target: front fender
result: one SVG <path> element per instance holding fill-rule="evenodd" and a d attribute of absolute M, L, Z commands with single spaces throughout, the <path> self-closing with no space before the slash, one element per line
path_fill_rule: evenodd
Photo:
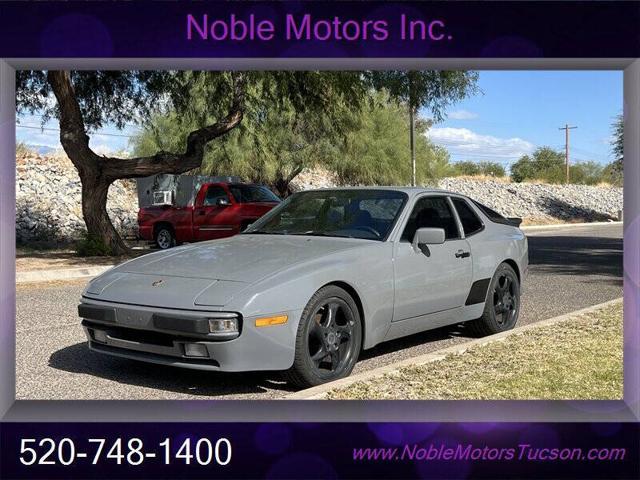
<path fill-rule="evenodd" d="M 392 242 L 373 242 L 369 245 L 333 254 L 296 265 L 256 282 L 235 296 L 225 309 L 232 311 L 240 311 L 245 318 L 252 318 L 284 312 L 302 310 L 316 291 L 329 283 L 343 283 L 349 285 L 358 295 L 364 314 L 364 348 L 369 348 L 382 341 L 389 327 L 393 312 L 393 298 L 394 292 L 392 258 Z M 292 327 L 298 330 L 299 316 Z"/>

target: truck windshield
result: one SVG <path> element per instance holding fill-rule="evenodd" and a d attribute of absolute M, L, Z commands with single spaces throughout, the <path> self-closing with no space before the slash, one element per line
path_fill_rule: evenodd
<path fill-rule="evenodd" d="M 303 192 L 292 195 L 287 200 L 257 221 L 247 230 L 245 234 L 307 235 L 356 238 L 375 240 L 385 240 L 400 213 L 407 197 L 403 192 L 390 190 L 356 189 L 347 190 L 327 190 Z"/>
<path fill-rule="evenodd" d="M 233 196 L 237 202 L 241 203 L 264 202 L 280 202 L 280 199 L 266 187 L 257 185 L 230 185 L 229 188 Z"/>

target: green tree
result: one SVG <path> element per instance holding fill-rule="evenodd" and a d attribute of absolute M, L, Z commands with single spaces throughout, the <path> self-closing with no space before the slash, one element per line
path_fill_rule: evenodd
<path fill-rule="evenodd" d="M 504 167 L 500 163 L 487 161 L 483 161 L 478 163 L 479 170 L 482 175 L 497 177 L 504 177 L 506 174 Z"/>
<path fill-rule="evenodd" d="M 616 186 L 623 186 L 623 158 L 611 162 L 604 167 L 602 175 L 602 180 Z"/>
<path fill-rule="evenodd" d="M 511 177 L 513 181 L 518 182 L 537 179 L 552 183 L 562 183 L 565 178 L 565 159 L 562 153 L 545 146 L 535 150 L 531 156 L 527 155 L 523 156 L 511 166 Z"/>
<path fill-rule="evenodd" d="M 106 210 L 107 191 L 114 180 L 166 173 L 180 174 L 200 168 L 209 144 L 241 126 L 248 104 L 257 112 L 273 108 L 291 108 L 308 122 L 318 112 L 330 113 L 344 104 L 357 111 L 371 89 L 380 90 L 386 88 L 393 99 L 404 101 L 410 107 L 412 119 L 418 108 L 428 108 L 436 119 L 442 118 L 445 107 L 475 91 L 477 73 L 435 71 L 413 72 L 332 72 L 302 71 L 238 72 L 47 71 L 20 71 L 17 75 L 17 114 L 27 111 L 41 113 L 44 121 L 53 117 L 59 120 L 61 145 L 77 170 L 82 183 L 82 209 L 88 235 L 103 242 L 112 254 L 121 254 L 128 250 L 113 226 Z M 131 158 L 107 157 L 96 154 L 89 145 L 89 133 L 106 124 L 114 124 L 121 129 L 126 124 L 143 122 L 164 106 L 169 106 L 180 118 L 181 123 L 195 125 L 183 140 L 174 140 L 181 148 L 174 150 L 161 149 Z M 202 101 L 194 105 L 191 94 L 198 89 L 202 92 Z M 49 102 L 52 94 L 57 103 Z"/>
<path fill-rule="evenodd" d="M 106 209 L 107 193 L 110 185 L 117 179 L 141 177 L 162 173 L 183 173 L 200 167 L 208 144 L 238 127 L 244 118 L 246 102 L 255 100 L 247 96 L 248 86 L 254 92 L 261 92 L 258 97 L 277 107 L 289 101 L 300 114 L 308 115 L 332 109 L 337 94 L 345 103 L 357 107 L 368 89 L 360 74 L 347 72 L 151 72 L 20 71 L 17 75 L 17 114 L 27 111 L 42 113 L 43 122 L 52 117 L 59 118 L 60 141 L 67 155 L 78 171 L 82 184 L 82 209 L 88 235 L 103 242 L 111 254 L 122 254 L 128 250 L 112 224 Z M 109 123 L 121 128 L 128 122 L 141 122 L 165 103 L 196 127 L 188 133 L 178 149 L 172 150 L 161 149 L 133 158 L 104 157 L 95 153 L 89 145 L 90 131 Z M 190 92 L 199 87 L 203 94 L 200 108 L 192 108 Z M 51 94 L 56 98 L 56 104 L 49 102 Z"/>
<path fill-rule="evenodd" d="M 433 121 L 438 122 L 444 119 L 447 107 L 479 91 L 477 85 L 478 73 L 471 71 L 413 71 L 392 70 L 388 71 L 369 72 L 368 77 L 374 87 L 378 89 L 383 88 L 387 90 L 392 98 L 399 100 L 407 106 L 409 119 L 410 158 L 412 165 L 416 166 L 416 140 L 419 136 L 416 132 L 416 118 L 420 109 L 424 109 L 430 112 Z M 413 174 L 412 184 L 416 184 L 417 178 Z"/>
<path fill-rule="evenodd" d="M 494 177 L 504 177 L 506 173 L 504 167 L 500 164 L 496 162 L 484 161 L 480 162 L 466 161 L 461 161 L 453 164 L 453 175 L 460 176 L 473 176 L 484 175 Z"/>
<path fill-rule="evenodd" d="M 453 164 L 454 170 L 456 176 L 476 176 L 480 174 L 480 168 L 478 163 L 471 161 L 461 161 Z"/>
<path fill-rule="evenodd" d="M 604 180 L 604 167 L 595 161 L 585 161 L 583 162 L 576 163 L 570 166 L 570 181 L 575 184 L 596 185 Z"/>
<path fill-rule="evenodd" d="M 272 93 L 249 86 L 247 96 L 253 100 L 247 103 L 242 124 L 217 141 L 206 145 L 202 165 L 193 172 L 209 175 L 236 175 L 251 181 L 268 184 L 284 197 L 288 194 L 290 182 L 305 168 L 322 162 L 333 144 L 337 143 L 356 116 L 338 94 L 334 94 L 331 108 L 309 115 L 299 110 L 292 101 L 271 102 Z M 180 114 L 173 110 L 153 117 L 133 140 L 134 155 L 143 155 L 159 150 L 174 150 L 182 148 L 190 132 L 211 121 L 203 106 L 202 85 L 196 85 L 189 94 L 189 115 Z"/>
<path fill-rule="evenodd" d="M 622 185 L 623 181 L 623 173 L 624 141 L 624 120 L 623 115 L 618 115 L 615 120 L 612 126 L 613 132 L 613 136 L 611 144 L 612 148 L 612 152 L 615 159 L 605 167 L 603 174 L 604 180 L 615 185 Z"/>
<path fill-rule="evenodd" d="M 611 143 L 612 148 L 612 152 L 616 160 L 621 159 L 624 154 L 624 120 L 623 115 L 619 114 L 616 118 L 612 126 L 613 132 L 613 137 Z"/>
<path fill-rule="evenodd" d="M 406 162 L 398 162 L 398 158 L 406 158 L 409 151 L 409 140 L 406 134 L 408 123 L 405 106 L 391 99 L 387 93 L 370 90 L 368 100 L 361 109 L 355 110 L 336 103 L 332 112 L 319 113 L 311 119 L 299 116 L 293 108 L 267 108 L 254 113 L 248 104 L 242 125 L 218 141 L 208 145 L 199 173 L 217 175 L 237 175 L 251 181 L 268 184 L 284 196 L 288 193 L 289 184 L 305 167 L 322 166 L 336 173 L 341 182 L 349 184 L 409 184 L 411 180 L 411 166 Z M 134 140 L 134 154 L 139 155 L 162 148 L 178 149 L 187 133 L 195 126 L 191 124 L 183 125 L 180 116 L 171 114 L 154 118 Z M 420 119 L 417 123 L 417 143 L 418 177 L 422 184 L 449 174 L 450 170 L 448 154 L 445 149 L 433 145 L 425 135 L 431 123 Z M 197 101 L 198 95 L 192 95 L 193 101 Z"/>
<path fill-rule="evenodd" d="M 412 164 L 399 160 L 410 156 L 410 140 L 406 133 L 409 126 L 409 120 L 406 115 L 406 105 L 391 99 L 385 92 L 375 94 L 375 101 L 358 114 L 357 121 L 352 124 L 353 129 L 347 132 L 343 143 L 336 148 L 333 157 L 326 163 L 337 173 L 340 180 L 347 184 L 386 185 L 407 185 L 412 183 Z M 416 131 L 415 141 L 416 179 L 418 184 L 434 183 L 437 179 L 450 174 L 452 170 L 449 161 L 449 155 L 445 148 L 434 145 L 428 138 L 426 134 L 431 123 L 424 120 L 418 120 L 415 125 Z"/>

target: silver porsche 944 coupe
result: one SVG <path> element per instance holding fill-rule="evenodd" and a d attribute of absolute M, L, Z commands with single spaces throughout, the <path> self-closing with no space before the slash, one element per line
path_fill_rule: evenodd
<path fill-rule="evenodd" d="M 225 371 L 282 370 L 289 381 L 304 388 L 349 375 L 362 349 L 369 349 L 382 342 L 434 328 L 466 322 L 469 331 L 482 336 L 513 328 L 519 316 L 521 284 L 528 270 L 528 244 L 517 219 L 508 219 L 463 195 L 437 190 L 387 187 L 312 190 L 295 194 L 235 237 L 184 246 L 139 257 L 115 267 L 88 283 L 78 309 L 92 351 L 185 368 Z"/>

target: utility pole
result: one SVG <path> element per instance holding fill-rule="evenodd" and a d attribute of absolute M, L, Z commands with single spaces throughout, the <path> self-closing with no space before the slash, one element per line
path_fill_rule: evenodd
<path fill-rule="evenodd" d="M 565 130 L 565 152 L 566 174 L 566 183 L 568 184 L 570 179 L 569 149 L 569 130 L 578 128 L 575 126 L 570 126 L 566 123 L 564 127 L 559 127 L 559 130 Z"/>
<path fill-rule="evenodd" d="M 412 186 L 416 186 L 416 171 L 415 148 L 415 140 L 414 136 L 415 134 L 415 121 L 414 108 L 410 105 L 409 109 L 410 111 L 410 148 L 411 152 L 412 172 Z"/>
<path fill-rule="evenodd" d="M 410 154 L 412 166 L 412 186 L 416 186 L 416 169 L 415 146 L 415 115 L 417 111 L 417 108 L 414 89 L 414 77 L 416 72 L 412 71 L 408 71 L 407 74 L 408 89 L 407 96 L 407 102 L 409 110 L 410 130 Z"/>

